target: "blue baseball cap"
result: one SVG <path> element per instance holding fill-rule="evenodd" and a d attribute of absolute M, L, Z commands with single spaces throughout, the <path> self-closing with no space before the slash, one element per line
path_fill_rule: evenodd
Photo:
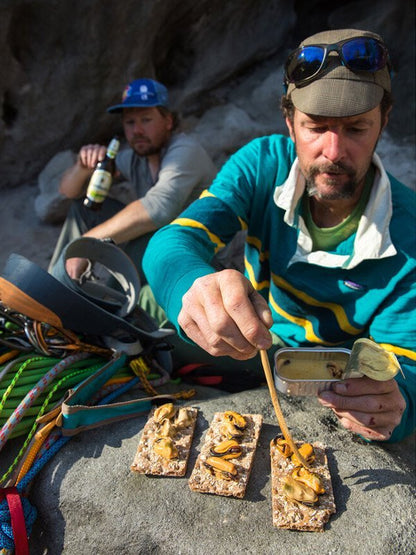
<path fill-rule="evenodd" d="M 123 92 L 121 103 L 108 108 L 106 112 L 114 113 L 121 112 L 124 108 L 143 107 L 168 106 L 168 92 L 165 86 L 158 82 L 151 79 L 143 78 L 132 81 L 132 82 L 127 85 Z"/>

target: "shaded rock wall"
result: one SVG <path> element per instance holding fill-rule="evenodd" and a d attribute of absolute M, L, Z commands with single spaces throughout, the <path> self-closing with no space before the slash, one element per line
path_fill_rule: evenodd
<path fill-rule="evenodd" d="M 119 3 L 109 0 L 3 0 L 0 6 L 0 44 L 3 55 L 0 71 L 0 189 L 34 181 L 39 172 L 56 153 L 68 149 L 76 150 L 85 142 L 106 141 L 119 125 L 119 120 L 105 112 L 106 107 L 117 100 L 127 81 L 140 76 L 156 77 L 169 87 L 174 105 L 182 112 L 188 129 L 194 129 L 208 110 L 226 105 L 236 88 L 241 103 L 249 105 L 257 82 L 252 77 L 258 72 L 269 68 L 278 69 L 290 48 L 306 35 L 330 27 L 363 27 L 381 32 L 391 48 L 396 72 L 394 76 L 397 107 L 389 131 L 399 137 L 414 137 L 414 6 L 410 0 L 347 1 L 335 8 L 333 2 L 294 0 L 197 0 L 125 0 Z M 228 130 L 227 152 L 232 151 L 249 137 L 238 133 L 239 121 L 246 126 L 245 115 L 234 112 L 235 142 Z M 267 118 L 258 117 L 252 131 L 252 137 L 270 131 Z M 272 109 L 277 111 L 280 83 L 273 81 L 276 104 Z M 212 125 L 221 129 L 221 122 L 211 117 Z"/>

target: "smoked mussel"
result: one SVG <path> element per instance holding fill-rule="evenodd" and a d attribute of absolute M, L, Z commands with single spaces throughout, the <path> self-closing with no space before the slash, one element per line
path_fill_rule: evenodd
<path fill-rule="evenodd" d="M 314 449 L 312 444 L 308 443 L 305 443 L 301 445 L 301 446 L 298 450 L 300 454 L 305 460 L 308 464 L 312 464 L 314 462 L 315 458 L 315 454 Z M 291 459 L 293 463 L 297 466 L 302 465 L 302 462 L 298 460 L 298 459 L 295 454 L 292 454 Z"/>
<path fill-rule="evenodd" d="M 289 458 L 293 453 L 293 451 L 286 439 L 280 438 L 274 438 L 273 442 L 275 446 L 285 458 Z"/>
<path fill-rule="evenodd" d="M 321 478 L 317 473 L 311 472 L 307 469 L 303 467 L 297 467 L 293 470 L 291 475 L 293 479 L 306 485 L 313 489 L 316 494 L 321 494 L 325 493 L 325 489 Z"/>
<path fill-rule="evenodd" d="M 165 437 L 174 438 L 177 433 L 177 428 L 175 424 L 168 418 L 164 418 L 161 422 L 158 423 L 158 426 L 156 432 L 156 436 L 159 437 Z"/>
<path fill-rule="evenodd" d="M 225 460 L 236 458 L 240 457 L 242 453 L 242 448 L 240 444 L 234 439 L 228 439 L 221 442 L 215 446 L 211 448 L 210 453 L 215 457 L 219 457 Z"/>
<path fill-rule="evenodd" d="M 225 421 L 230 422 L 237 428 L 240 430 L 244 430 L 246 428 L 247 424 L 247 423 L 244 417 L 240 414 L 234 411 L 227 411 L 224 413 L 224 417 Z"/>
<path fill-rule="evenodd" d="M 155 422 L 160 422 L 166 418 L 170 419 L 174 416 L 176 412 L 176 408 L 174 407 L 173 403 L 165 403 L 157 408 L 154 413 L 153 417 L 154 417 Z"/>
<path fill-rule="evenodd" d="M 221 434 L 227 438 L 228 439 L 234 439 L 241 438 L 243 435 L 243 431 L 236 427 L 232 422 L 228 421 L 224 421 L 224 422 L 221 426 L 220 430 Z"/>
<path fill-rule="evenodd" d="M 318 496 L 316 492 L 309 486 L 302 482 L 297 481 L 291 476 L 287 476 L 284 481 L 282 487 L 283 493 L 289 500 L 305 504 L 306 505 L 315 505 L 318 501 Z"/>
<path fill-rule="evenodd" d="M 335 362 L 329 361 L 326 365 L 326 367 L 330 374 L 332 378 L 337 379 L 342 379 L 344 371 L 344 370 L 340 365 Z"/>
<path fill-rule="evenodd" d="M 213 456 L 208 458 L 204 462 L 205 467 L 217 478 L 228 480 L 232 480 L 237 478 L 237 469 L 233 463 L 220 457 Z"/>
<path fill-rule="evenodd" d="M 185 428 L 189 426 L 193 421 L 192 415 L 191 414 L 189 410 L 185 407 L 181 407 L 178 411 L 175 418 L 175 426 L 178 428 Z"/>
<path fill-rule="evenodd" d="M 168 460 L 174 459 L 178 458 L 178 451 L 171 438 L 167 437 L 160 437 L 155 440 L 153 444 L 153 449 L 155 453 L 164 458 Z"/>
<path fill-rule="evenodd" d="M 224 414 L 224 418 L 223 423 L 220 429 L 221 434 L 228 439 L 237 439 L 242 437 L 245 429 L 247 425 L 246 421 L 242 415 L 236 412 L 232 411 L 226 411 Z"/>

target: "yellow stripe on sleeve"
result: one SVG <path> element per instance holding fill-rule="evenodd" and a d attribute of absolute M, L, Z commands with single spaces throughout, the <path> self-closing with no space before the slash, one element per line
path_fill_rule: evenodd
<path fill-rule="evenodd" d="M 209 231 L 207 227 L 200 222 L 189 218 L 177 218 L 170 223 L 170 225 L 178 225 L 182 227 L 189 227 L 195 229 L 199 229 L 203 230 L 207 234 L 210 239 L 216 246 L 215 250 L 216 252 L 221 248 L 225 246 L 225 243 L 222 242 L 218 236 Z"/>
<path fill-rule="evenodd" d="M 262 262 L 268 259 L 269 257 L 269 253 L 268 251 L 264 252 L 262 252 L 262 247 L 261 242 L 257 237 L 249 236 L 248 236 L 246 240 L 246 242 L 252 246 L 257 249 L 258 253 L 259 261 Z"/>
<path fill-rule="evenodd" d="M 404 356 L 412 360 L 416 361 L 416 352 L 413 351 L 409 349 L 405 349 L 394 345 L 381 343 L 377 343 L 386 350 L 400 356 Z"/>
<path fill-rule="evenodd" d="M 248 224 L 239 216 L 238 215 L 238 219 L 240 223 L 241 229 L 242 230 L 247 230 L 248 228 Z"/>
<path fill-rule="evenodd" d="M 199 198 L 201 199 L 207 197 L 214 197 L 216 198 L 214 194 L 213 194 L 207 189 L 206 189 L 200 194 Z"/>
<path fill-rule="evenodd" d="M 256 291 L 259 291 L 263 289 L 271 287 L 270 286 L 270 282 L 269 280 L 265 280 L 261 282 L 257 282 L 255 276 L 252 266 L 248 261 L 246 256 L 244 260 L 245 264 L 245 268 L 247 272 L 249 280 L 253 286 Z"/>
<path fill-rule="evenodd" d="M 336 303 L 319 301 L 292 286 L 285 280 L 279 276 L 273 274 L 273 281 L 276 285 L 292 294 L 307 304 L 312 306 L 325 308 L 332 311 L 341 329 L 346 332 L 352 335 L 357 335 L 362 332 L 362 330 L 351 325 L 343 308 Z"/>
<path fill-rule="evenodd" d="M 270 302 L 276 312 L 288 320 L 303 328 L 305 331 L 305 339 L 313 343 L 322 344 L 330 346 L 335 346 L 341 342 L 336 343 L 325 341 L 321 338 L 315 334 L 312 323 L 305 318 L 296 317 L 291 315 L 278 306 L 270 294 Z"/>

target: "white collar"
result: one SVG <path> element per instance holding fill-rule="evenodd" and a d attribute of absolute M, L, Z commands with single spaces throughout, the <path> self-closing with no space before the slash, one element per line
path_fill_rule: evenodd
<path fill-rule="evenodd" d="M 354 268 L 364 260 L 384 258 L 395 255 L 396 250 L 390 238 L 389 227 L 392 214 L 392 204 L 390 182 L 378 155 L 374 153 L 372 162 L 377 169 L 373 185 L 367 205 L 360 220 L 354 242 L 354 248 L 352 253 L 344 255 L 331 254 L 325 251 L 312 251 L 312 240 L 302 217 L 298 214 L 297 209 L 305 188 L 305 179 L 300 171 L 298 157 L 294 161 L 287 179 L 283 184 L 275 189 L 274 200 L 277 206 L 285 211 L 284 220 L 289 226 L 297 228 L 299 231 L 296 251 L 289 263 L 304 262 L 333 268 L 340 267 L 347 269 Z"/>

